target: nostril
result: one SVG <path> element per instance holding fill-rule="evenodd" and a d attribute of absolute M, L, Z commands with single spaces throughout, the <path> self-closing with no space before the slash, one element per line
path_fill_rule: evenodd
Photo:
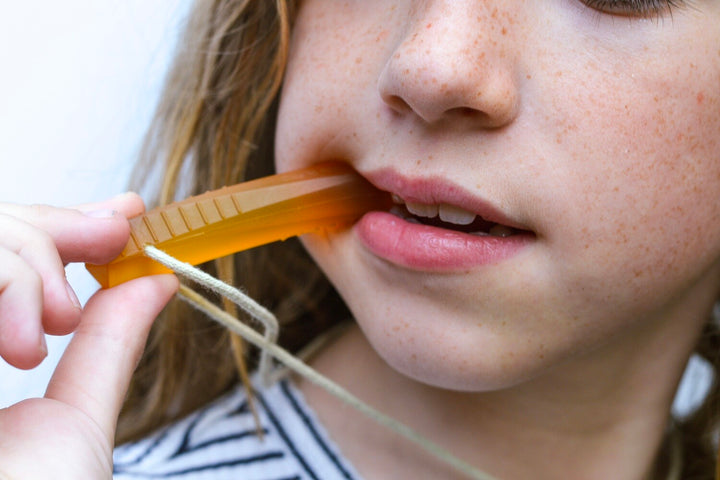
<path fill-rule="evenodd" d="M 455 117 L 465 119 L 470 119 L 474 122 L 477 122 L 489 128 L 493 127 L 493 120 L 490 115 L 483 111 L 469 107 L 456 107 L 450 109 L 445 112 L 445 117 L 450 118 Z"/>
<path fill-rule="evenodd" d="M 390 108 L 398 113 L 408 113 L 412 111 L 411 106 L 401 97 L 397 95 L 389 95 L 383 97 L 383 100 Z"/>
<path fill-rule="evenodd" d="M 448 110 L 448 114 L 454 114 L 458 116 L 465 117 L 470 117 L 475 116 L 481 113 L 479 111 L 469 107 L 459 107 Z"/>

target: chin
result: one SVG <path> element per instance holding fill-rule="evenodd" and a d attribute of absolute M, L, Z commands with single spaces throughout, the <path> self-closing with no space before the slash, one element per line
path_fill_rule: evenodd
<path fill-rule="evenodd" d="M 342 296 L 372 348 L 383 361 L 395 371 L 418 382 L 442 389 L 470 392 L 495 391 L 512 387 L 540 375 L 572 353 L 573 341 L 579 340 L 576 330 L 566 328 L 562 321 L 553 321 L 554 328 L 542 328 L 543 320 L 539 318 L 536 297 L 521 298 L 501 296 L 497 286 L 485 283 L 485 288 L 474 284 L 472 279 L 460 275 L 453 281 L 449 277 L 408 273 L 385 268 L 382 262 L 368 261 L 361 249 L 355 248 L 350 233 L 327 238 L 308 236 L 303 239 L 305 246 Z M 477 292 L 491 292 L 484 296 Z M 515 305 L 511 312 L 508 305 Z"/>
<path fill-rule="evenodd" d="M 549 369 L 562 355 L 551 356 L 543 343 L 535 343 L 531 337 L 517 338 L 507 332 L 503 335 L 484 332 L 481 328 L 474 329 L 460 326 L 456 323 L 439 321 L 431 318 L 403 318 L 381 317 L 379 312 L 374 312 L 365 307 L 356 314 L 356 320 L 375 352 L 395 371 L 418 382 L 437 388 L 467 392 L 487 392 L 510 388 L 536 377 Z"/>

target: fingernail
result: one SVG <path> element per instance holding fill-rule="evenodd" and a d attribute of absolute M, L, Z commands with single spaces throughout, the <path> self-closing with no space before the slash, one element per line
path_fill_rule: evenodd
<path fill-rule="evenodd" d="M 98 210 L 85 211 L 82 213 L 86 216 L 93 218 L 111 218 L 118 214 L 118 210 L 108 209 L 100 209 Z"/>
<path fill-rule="evenodd" d="M 68 297 L 72 303 L 75 308 L 80 309 L 81 309 L 81 305 L 73 289 L 70 284 L 66 281 L 66 288 Z"/>
<path fill-rule="evenodd" d="M 124 198 L 132 195 L 136 195 L 134 193 L 130 191 L 125 191 L 127 192 L 124 192 L 117 194 L 110 198 L 111 201 L 124 199 Z"/>

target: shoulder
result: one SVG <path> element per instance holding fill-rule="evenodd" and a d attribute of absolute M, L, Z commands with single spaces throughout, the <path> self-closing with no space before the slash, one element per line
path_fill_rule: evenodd
<path fill-rule="evenodd" d="M 140 441 L 120 446 L 114 452 L 114 480 L 132 480 L 156 478 L 199 479 L 213 480 L 242 478 L 249 480 L 292 479 L 356 479 L 360 478 L 331 441 L 300 393 L 287 381 L 281 381 L 266 389 L 259 389 L 249 398 L 246 391 L 240 387 L 188 417 L 173 424 Z"/>

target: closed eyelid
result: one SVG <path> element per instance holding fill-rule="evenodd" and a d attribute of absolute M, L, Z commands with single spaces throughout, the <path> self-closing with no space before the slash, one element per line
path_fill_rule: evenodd
<path fill-rule="evenodd" d="M 646 18 L 658 17 L 664 15 L 672 16 L 673 10 L 689 6 L 690 2 L 687 0 L 581 0 L 586 6 L 605 14 Z"/>

